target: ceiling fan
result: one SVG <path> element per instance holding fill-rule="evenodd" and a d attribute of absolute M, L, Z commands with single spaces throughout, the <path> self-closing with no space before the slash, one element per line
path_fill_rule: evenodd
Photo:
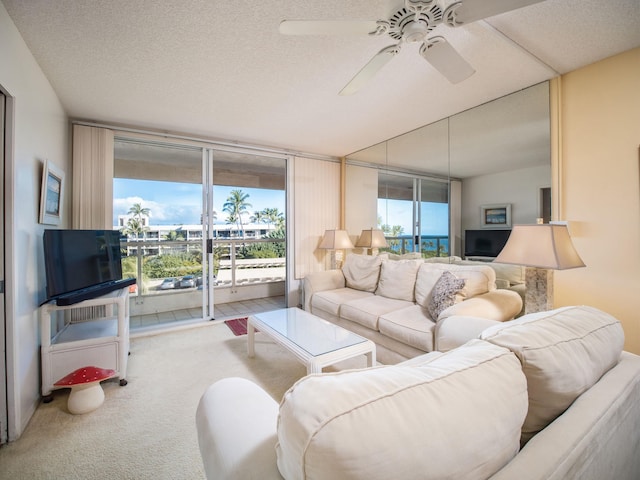
<path fill-rule="evenodd" d="M 458 27 L 482 19 L 537 3 L 544 0 L 462 0 L 452 3 L 443 9 L 437 0 L 404 0 L 404 6 L 397 11 L 386 20 L 360 21 L 335 21 L 285 20 L 280 23 L 279 32 L 286 35 L 318 35 L 351 34 L 388 35 L 398 43 L 384 48 L 371 59 L 340 92 L 340 96 L 354 94 L 397 54 L 404 44 L 421 42 L 419 54 L 453 84 L 458 83 L 471 76 L 476 70 L 441 36 L 434 36 L 427 38 L 436 27 L 443 23 L 451 27 Z"/>

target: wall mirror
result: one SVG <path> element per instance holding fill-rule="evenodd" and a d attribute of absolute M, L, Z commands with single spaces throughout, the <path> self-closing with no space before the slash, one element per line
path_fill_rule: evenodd
<path fill-rule="evenodd" d="M 383 226 L 395 233 L 403 229 L 395 246 L 402 252 L 420 250 L 427 256 L 464 255 L 464 230 L 495 229 L 508 229 L 509 225 L 535 223 L 539 218 L 550 219 L 550 187 L 551 183 L 549 82 L 544 82 L 465 111 L 372 146 L 347 156 L 345 226 L 351 235 L 357 237 L 362 229 Z M 500 213 L 509 211 L 509 223 L 503 222 Z M 489 222 L 482 216 L 488 213 Z"/>

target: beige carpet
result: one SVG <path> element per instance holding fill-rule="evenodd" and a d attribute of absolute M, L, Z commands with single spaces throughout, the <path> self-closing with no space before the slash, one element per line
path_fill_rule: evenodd
<path fill-rule="evenodd" d="M 65 409 L 69 390 L 56 390 L 52 403 L 40 405 L 20 439 L 0 449 L 0 479 L 173 479 L 203 479 L 204 473 L 197 443 L 195 413 L 198 401 L 207 386 L 219 379 L 234 376 L 248 378 L 259 384 L 278 400 L 293 383 L 306 374 L 306 370 L 290 353 L 258 333 L 256 337 L 256 357 L 250 360 L 246 354 L 246 336 L 235 337 L 225 324 L 209 324 L 202 326 L 145 337 L 132 339 L 127 375 L 128 385 L 120 388 L 117 381 L 102 382 L 106 398 L 104 404 L 96 411 L 83 415 L 72 415 Z M 366 367 L 366 358 L 362 356 L 324 370 Z"/>

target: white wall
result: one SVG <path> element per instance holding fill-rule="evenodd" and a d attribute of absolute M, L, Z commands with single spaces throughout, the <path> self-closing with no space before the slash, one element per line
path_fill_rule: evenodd
<path fill-rule="evenodd" d="M 462 183 L 462 232 L 467 229 L 479 229 L 481 216 L 480 205 L 511 203 L 511 212 L 512 224 L 535 224 L 539 213 L 539 188 L 551 186 L 551 166 L 549 161 L 549 166 L 535 167 L 510 171 L 464 179 Z"/>
<path fill-rule="evenodd" d="M 16 29 L 2 3 L 0 5 L 0 86 L 14 101 L 14 136 L 11 142 L 13 154 L 6 160 L 7 184 L 5 212 L 7 227 L 5 239 L 6 257 L 7 352 L 9 428 L 9 440 L 15 440 L 24 430 L 40 399 L 39 375 L 40 367 L 39 345 L 38 306 L 44 299 L 45 284 L 42 245 L 43 226 L 38 223 L 41 178 L 44 160 L 49 159 L 69 175 L 70 169 L 69 146 L 69 121 L 54 91 Z M 70 217 L 70 191 L 68 181 L 63 201 L 62 227 L 66 227 Z"/>

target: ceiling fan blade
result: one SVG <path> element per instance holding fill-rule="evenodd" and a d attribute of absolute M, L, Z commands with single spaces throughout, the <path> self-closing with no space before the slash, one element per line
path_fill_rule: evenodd
<path fill-rule="evenodd" d="M 357 91 L 367 82 L 398 53 L 400 46 L 398 45 L 393 45 L 383 49 L 374 56 L 353 78 L 338 94 L 342 96 L 351 95 Z"/>
<path fill-rule="evenodd" d="M 376 31 L 378 27 L 377 21 L 317 21 L 295 20 L 285 20 L 280 23 L 279 30 L 281 34 L 290 35 L 333 35 L 356 34 L 361 34 L 365 35 Z"/>
<path fill-rule="evenodd" d="M 470 77 L 475 71 L 471 65 L 442 37 L 437 36 L 427 39 L 420 49 L 420 55 L 453 84 L 458 83 Z"/>
<path fill-rule="evenodd" d="M 450 26 L 458 26 L 503 13 L 528 6 L 545 0 L 463 0 L 452 4 L 445 10 L 443 16 L 446 23 Z"/>

